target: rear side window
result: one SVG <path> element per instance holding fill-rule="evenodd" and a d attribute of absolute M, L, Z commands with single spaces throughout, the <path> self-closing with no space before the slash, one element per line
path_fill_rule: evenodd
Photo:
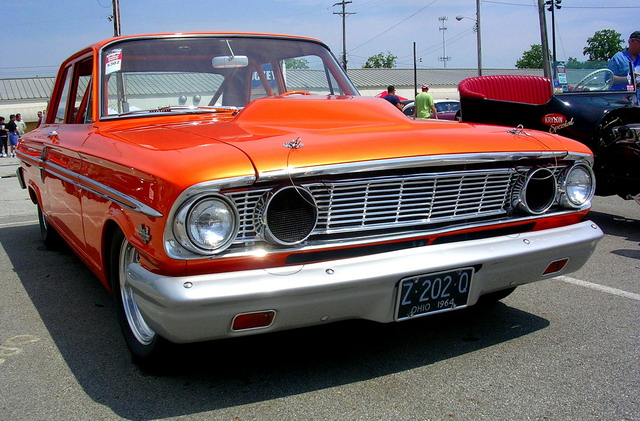
<path fill-rule="evenodd" d="M 58 98 L 59 102 L 56 110 L 54 123 L 65 123 L 65 118 L 67 102 L 68 95 L 70 87 L 71 79 L 71 73 L 70 68 L 66 68 L 66 73 L 64 85 L 61 93 Z"/>
<path fill-rule="evenodd" d="M 54 121 L 56 123 L 83 123 L 91 120 L 90 105 L 90 92 L 93 63 L 93 59 L 89 57 L 76 62 L 65 69 L 64 84 L 61 92 L 57 100 L 59 102 L 51 107 L 56 110 Z"/>

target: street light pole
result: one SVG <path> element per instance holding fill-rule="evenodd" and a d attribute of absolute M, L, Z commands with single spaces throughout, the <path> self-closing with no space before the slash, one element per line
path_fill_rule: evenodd
<path fill-rule="evenodd" d="M 480 13 L 480 0 L 476 0 L 476 19 L 470 18 L 462 15 L 456 16 L 456 20 L 459 21 L 466 18 L 472 20 L 476 22 L 475 27 L 477 38 L 477 61 L 478 75 L 481 76 L 482 74 L 482 61 L 481 40 L 481 36 Z"/>

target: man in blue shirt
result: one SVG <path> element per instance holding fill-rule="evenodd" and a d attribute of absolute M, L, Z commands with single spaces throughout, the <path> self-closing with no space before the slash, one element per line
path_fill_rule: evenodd
<path fill-rule="evenodd" d="M 627 90 L 627 86 L 629 83 L 629 63 L 632 64 L 635 74 L 636 82 L 638 82 L 640 78 L 640 31 L 635 31 L 630 36 L 628 42 L 628 48 L 615 54 L 609 62 L 608 67 L 614 74 L 611 90 Z"/>
<path fill-rule="evenodd" d="M 389 85 L 387 89 L 387 95 L 383 98 L 388 101 L 399 109 L 402 110 L 403 107 L 400 101 L 400 98 L 396 95 L 395 94 L 395 88 L 393 85 Z"/>

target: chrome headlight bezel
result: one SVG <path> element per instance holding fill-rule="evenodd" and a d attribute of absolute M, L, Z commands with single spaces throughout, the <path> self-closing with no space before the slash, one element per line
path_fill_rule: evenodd
<path fill-rule="evenodd" d="M 515 196 L 513 203 L 516 208 L 532 215 L 541 215 L 548 211 L 556 202 L 558 190 L 558 182 L 552 169 L 545 167 L 536 167 L 531 170 L 525 175 L 522 187 Z"/>
<path fill-rule="evenodd" d="M 316 228 L 318 221 L 318 206 L 312 193 L 306 188 L 299 186 L 292 185 L 272 190 L 263 196 L 258 205 L 258 210 L 255 215 L 254 224 L 259 236 L 269 243 L 284 246 L 298 245 L 308 239 Z M 284 216 L 283 211 L 289 215 L 283 221 L 291 221 L 296 227 L 295 233 L 289 232 L 289 236 L 282 230 L 282 226 L 278 227 L 273 224 L 272 213 L 280 213 L 280 217 Z M 281 212 L 273 212 L 274 208 L 280 207 L 286 203 L 287 210 L 280 209 Z M 306 214 L 306 218 L 299 219 L 301 213 Z"/>
<path fill-rule="evenodd" d="M 560 204 L 566 208 L 579 209 L 589 204 L 595 194 L 596 182 L 594 173 L 590 165 L 583 163 L 577 163 L 566 170 L 563 175 L 561 182 Z M 581 174 L 584 178 L 581 185 L 575 185 L 581 182 L 575 178 Z"/>
<path fill-rule="evenodd" d="M 221 252 L 227 249 L 233 242 L 238 234 L 239 226 L 239 214 L 235 205 L 231 200 L 224 196 L 219 194 L 208 194 L 191 198 L 181 205 L 175 215 L 173 222 L 173 235 L 180 245 L 191 252 L 202 255 L 213 255 Z M 220 239 L 209 244 L 201 239 L 206 237 L 206 230 L 198 228 L 197 224 L 199 220 L 198 216 L 205 214 L 206 210 L 211 208 L 207 204 L 218 206 L 226 214 L 226 218 L 221 218 L 218 223 L 221 224 L 223 229 L 217 232 Z M 196 235 L 198 231 L 202 231 L 202 235 Z"/>

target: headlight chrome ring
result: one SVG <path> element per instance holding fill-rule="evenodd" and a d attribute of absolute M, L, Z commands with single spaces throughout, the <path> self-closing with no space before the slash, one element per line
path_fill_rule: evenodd
<path fill-rule="evenodd" d="M 538 167 L 528 172 L 525 178 L 521 191 L 516 196 L 514 200 L 514 206 L 519 209 L 530 214 L 539 215 L 544 213 L 552 207 L 555 201 L 558 189 L 557 180 L 552 170 L 544 167 Z"/>
<path fill-rule="evenodd" d="M 566 170 L 563 177 L 561 185 L 561 193 L 560 202 L 564 207 L 571 208 L 579 208 L 585 205 L 591 201 L 595 193 L 595 176 L 590 166 L 583 163 L 579 163 Z"/>
<path fill-rule="evenodd" d="M 176 239 L 183 247 L 192 252 L 207 255 L 219 253 L 229 247 L 236 237 L 239 229 L 239 217 L 237 209 L 231 200 L 221 195 L 206 195 L 192 198 L 184 203 L 176 213 L 173 223 L 173 232 Z"/>
<path fill-rule="evenodd" d="M 288 246 L 298 244 L 306 240 L 312 233 L 316 226 L 318 218 L 318 210 L 316 202 L 311 192 L 304 187 L 296 186 L 287 186 L 267 193 L 260 201 L 254 222 L 257 232 L 269 243 Z"/>

